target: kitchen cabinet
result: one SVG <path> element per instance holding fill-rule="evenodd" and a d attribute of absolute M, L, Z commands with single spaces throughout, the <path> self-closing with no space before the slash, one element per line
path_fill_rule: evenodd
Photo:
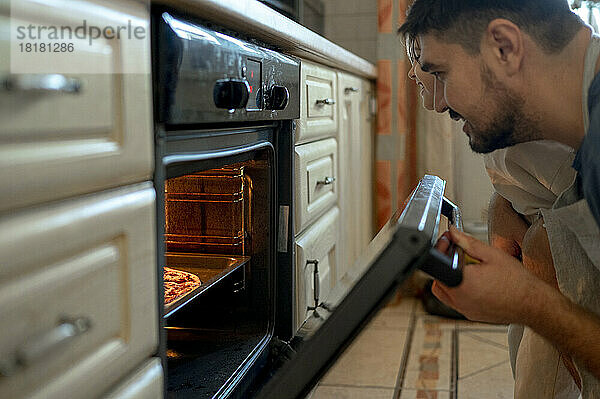
<path fill-rule="evenodd" d="M 337 181 L 336 177 L 338 172 L 337 155 L 337 143 L 335 139 L 326 139 L 307 144 L 295 146 L 296 192 L 296 218 L 295 225 L 297 234 L 304 230 L 321 215 L 337 202 L 338 198 Z"/>
<path fill-rule="evenodd" d="M 149 11 L 146 5 L 132 1 L 77 2 L 76 12 L 65 12 L 63 2 L 41 2 L 25 0 L 18 4 L 20 12 L 10 20 L 8 9 L 0 7 L 0 118 L 0 167 L 3 171 L 0 175 L 0 212 L 7 210 L 151 179 L 153 169 L 153 150 L 150 69 L 150 38 L 148 33 L 143 40 L 116 40 L 98 39 L 92 47 L 84 40 L 73 38 L 77 51 L 51 58 L 66 61 L 61 65 L 48 64 L 47 74 L 11 74 L 10 39 L 10 23 L 75 27 L 86 21 L 88 25 L 117 26 L 128 20 L 137 28 L 149 30 Z M 133 63 L 139 73 L 124 73 Z M 106 72 L 91 74 L 89 70 Z"/>
<path fill-rule="evenodd" d="M 113 391 L 104 398 L 106 399 L 161 399 L 163 396 L 164 372 L 159 358 L 153 358 L 133 373 Z"/>
<path fill-rule="evenodd" d="M 312 309 L 326 302 L 333 286 L 335 285 L 339 253 L 338 225 L 339 217 L 339 209 L 335 207 L 310 227 L 306 232 L 296 239 L 296 289 L 298 296 L 296 313 L 297 317 L 296 322 L 299 327 L 310 314 Z"/>
<path fill-rule="evenodd" d="M 324 301 L 327 292 L 345 279 L 352 280 L 358 273 L 347 274 L 355 261 L 367 247 L 373 235 L 373 140 L 371 106 L 374 88 L 369 80 L 306 61 L 302 61 L 301 102 L 301 114 L 296 134 L 295 159 L 295 218 L 296 250 L 306 254 L 306 240 L 325 244 L 335 242 L 335 256 L 326 258 L 330 261 L 319 277 L 325 283 L 321 285 L 320 301 Z M 314 283 L 311 265 L 306 265 L 306 255 L 300 256 L 297 252 L 296 261 L 298 287 L 296 292 L 297 328 L 309 315 L 308 306 L 313 306 Z M 343 281 L 344 286 L 351 286 L 353 281 Z M 334 208 L 336 217 L 330 217 Z"/>
<path fill-rule="evenodd" d="M 326 299 L 331 289 L 337 283 L 339 248 L 339 209 L 335 206 L 339 200 L 337 176 L 338 172 L 338 145 L 335 138 L 338 133 L 338 105 L 337 74 L 333 69 L 303 60 L 301 64 L 300 118 L 297 123 L 294 154 L 295 186 L 294 190 L 295 206 L 296 264 L 295 315 L 295 330 L 299 330 L 304 322 L 311 314 L 309 307 L 315 307 L 315 297 L 318 297 L 318 306 Z"/>
<path fill-rule="evenodd" d="M 337 99 L 337 78 L 335 70 L 303 60 L 301 66 L 301 89 L 300 93 L 301 111 L 296 133 L 296 144 L 300 144 L 309 142 L 328 137 L 334 137 L 337 133 L 338 126 Z"/>
<path fill-rule="evenodd" d="M 15 213 L 0 219 L 0 257 L 8 260 L 0 270 L 0 356 L 0 397 L 83 398 L 98 396 L 134 367 L 156 351 L 158 339 L 155 230 L 155 192 L 150 182 L 117 189 Z"/>
<path fill-rule="evenodd" d="M 371 110 L 371 103 L 373 96 L 373 88 L 370 81 L 342 72 L 338 72 L 339 126 L 338 138 L 339 142 L 339 205 L 341 214 L 340 229 L 340 255 L 338 275 L 339 279 L 343 278 L 348 270 L 366 248 L 373 237 L 374 227 L 373 194 L 374 190 L 373 183 L 373 143 L 374 139 Z"/>
<path fill-rule="evenodd" d="M 0 255 L 7 261 L 0 269 L 0 316 L 4 322 L 0 326 L 0 398 L 96 398 L 114 390 L 119 397 L 162 397 L 162 367 L 157 354 L 159 337 L 156 230 L 156 199 L 152 181 L 154 161 L 150 44 L 150 17 L 148 5 L 138 1 L 84 0 L 76 2 L 23 0 L 18 2 L 0 1 L 0 139 L 0 186 Z M 146 34 L 133 40 L 98 38 L 91 44 L 75 35 L 70 39 L 76 50 L 35 63 L 11 64 L 11 24 L 69 27 L 73 30 L 83 22 L 88 25 L 115 27 L 131 24 L 131 29 L 142 29 Z"/>

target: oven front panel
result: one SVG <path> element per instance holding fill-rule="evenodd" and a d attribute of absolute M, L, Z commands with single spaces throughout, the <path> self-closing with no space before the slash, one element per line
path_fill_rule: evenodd
<path fill-rule="evenodd" d="M 159 93 L 156 111 L 159 122 L 170 125 L 185 125 L 201 123 L 218 123 L 290 120 L 299 118 L 299 92 L 300 72 L 299 61 L 291 57 L 220 32 L 202 25 L 177 18 L 173 13 L 167 11 L 154 13 L 155 51 L 157 58 L 155 69 L 157 82 L 156 89 Z"/>

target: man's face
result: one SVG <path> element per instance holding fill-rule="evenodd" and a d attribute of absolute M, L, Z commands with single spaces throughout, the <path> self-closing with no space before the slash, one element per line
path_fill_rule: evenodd
<path fill-rule="evenodd" d="M 445 104 L 443 97 L 443 86 L 433 75 L 422 71 L 418 60 L 420 56 L 420 52 L 419 43 L 410 41 L 407 41 L 407 46 L 409 54 L 409 59 L 411 63 L 411 67 L 408 74 L 409 78 L 415 81 L 419 88 L 424 108 L 431 111 L 434 110 L 441 113 L 446 111 L 444 104 Z"/>
<path fill-rule="evenodd" d="M 479 153 L 486 153 L 522 142 L 538 138 L 533 120 L 524 113 L 524 101 L 518 94 L 511 90 L 502 82 L 497 79 L 479 55 L 470 55 L 460 45 L 442 41 L 431 34 L 419 36 L 421 53 L 419 61 L 423 70 L 434 75 L 444 89 L 443 98 L 453 120 L 464 121 L 463 131 L 467 134 L 472 150 Z"/>

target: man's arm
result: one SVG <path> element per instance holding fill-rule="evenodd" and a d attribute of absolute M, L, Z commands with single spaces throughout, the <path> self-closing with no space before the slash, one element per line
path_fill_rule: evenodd
<path fill-rule="evenodd" d="M 463 270 L 464 276 L 462 284 L 456 288 L 446 287 L 436 281 L 431 291 L 442 301 L 472 320 L 499 323 L 515 323 L 527 325 L 553 343 L 561 352 L 570 354 L 581 361 L 596 377 L 600 379 L 600 318 L 573 303 L 556 289 L 527 271 L 519 261 L 500 250 L 489 246 L 455 229 L 451 229 L 449 236 L 473 258 L 480 260 L 480 264 L 466 265 Z"/>
<path fill-rule="evenodd" d="M 528 223 L 513 209 L 511 203 L 495 191 L 491 197 L 488 212 L 488 239 L 491 246 L 502 250 L 512 256 L 520 259 L 522 254 L 522 245 L 523 239 L 529 227 Z"/>

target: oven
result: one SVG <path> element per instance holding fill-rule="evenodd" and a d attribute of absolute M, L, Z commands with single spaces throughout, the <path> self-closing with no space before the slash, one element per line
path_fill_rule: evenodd
<path fill-rule="evenodd" d="M 265 366 L 272 346 L 276 325 L 278 337 L 292 336 L 293 281 L 291 249 L 292 232 L 292 154 L 294 122 L 299 116 L 299 62 L 295 59 L 179 16 L 171 11 L 153 10 L 153 37 L 156 140 L 156 170 L 155 183 L 158 199 L 160 264 L 163 331 L 162 349 L 166 372 L 166 391 L 168 397 L 243 397 L 250 384 Z"/>
<path fill-rule="evenodd" d="M 460 228 L 459 210 L 443 197 L 444 181 L 428 175 L 417 188 L 403 213 L 396 215 L 372 242 L 367 253 L 354 265 L 356 281 L 333 289 L 326 308 L 319 310 L 300 331 L 294 331 L 295 291 L 293 148 L 296 119 L 300 118 L 300 61 L 210 24 L 167 9 L 153 8 L 152 18 L 156 156 L 155 186 L 157 194 L 158 258 L 161 328 L 160 352 L 165 369 L 165 397 L 224 398 L 289 398 L 305 396 L 380 305 L 417 266 L 453 286 L 460 282 L 460 250 L 453 250 L 451 256 L 440 254 L 433 247 L 442 213 Z"/>

